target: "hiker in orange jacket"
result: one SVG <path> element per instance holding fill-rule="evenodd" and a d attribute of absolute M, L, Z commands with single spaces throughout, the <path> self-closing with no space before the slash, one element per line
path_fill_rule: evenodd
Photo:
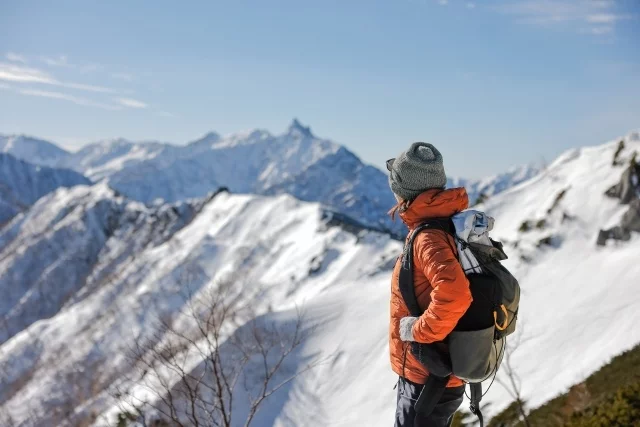
<path fill-rule="evenodd" d="M 417 236 L 414 243 L 414 278 L 415 292 L 420 308 L 425 310 L 420 317 L 411 317 L 400 292 L 398 280 L 400 263 L 396 264 L 392 277 L 391 288 L 389 340 L 392 370 L 400 376 L 397 389 L 396 427 L 445 427 L 450 425 L 453 415 L 462 402 L 464 393 L 464 381 L 452 376 L 443 395 L 430 415 L 426 416 L 416 413 L 414 406 L 428 375 L 427 369 L 413 356 L 409 348 L 409 342 L 431 343 L 443 340 L 453 329 L 471 304 L 472 299 L 468 281 L 454 252 L 455 244 L 452 237 L 444 231 L 436 229 L 427 229 Z M 389 182 L 398 203 L 391 212 L 392 216 L 398 214 L 411 231 L 428 219 L 450 217 L 468 207 L 468 197 L 465 188 L 445 189 L 446 177 L 441 153 L 431 144 L 418 142 L 394 159 L 388 160 Z"/>

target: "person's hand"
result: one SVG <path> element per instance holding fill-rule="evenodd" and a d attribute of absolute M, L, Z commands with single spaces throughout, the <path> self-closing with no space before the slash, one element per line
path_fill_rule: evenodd
<path fill-rule="evenodd" d="M 405 317 L 400 320 L 400 324 L 399 331 L 401 340 L 406 342 L 409 341 L 416 341 L 413 337 L 413 326 L 418 319 L 418 317 Z"/>

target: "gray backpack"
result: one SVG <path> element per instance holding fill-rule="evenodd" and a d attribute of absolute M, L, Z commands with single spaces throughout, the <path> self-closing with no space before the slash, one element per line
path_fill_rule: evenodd
<path fill-rule="evenodd" d="M 430 414 L 443 393 L 450 376 L 454 375 L 470 383 L 471 411 L 478 416 L 482 427 L 484 422 L 479 407 L 482 396 L 482 381 L 496 375 L 504 353 L 506 336 L 515 331 L 520 295 L 519 283 L 500 262 L 507 258 L 501 243 L 491 240 L 491 246 L 463 241 L 458 237 L 452 219 L 430 219 L 415 229 L 407 239 L 402 257 L 399 278 L 399 288 L 405 303 L 412 316 L 421 316 L 426 308 L 420 309 L 416 298 L 413 277 L 413 249 L 415 237 L 424 230 L 435 229 L 444 231 L 453 237 L 459 247 L 451 249 L 458 257 L 469 281 L 473 302 L 450 334 L 442 342 L 427 344 L 411 342 L 411 351 L 430 373 L 427 381 L 415 405 L 416 411 L 424 415 Z M 469 263 L 469 259 L 461 257 L 473 258 L 473 263 Z"/>

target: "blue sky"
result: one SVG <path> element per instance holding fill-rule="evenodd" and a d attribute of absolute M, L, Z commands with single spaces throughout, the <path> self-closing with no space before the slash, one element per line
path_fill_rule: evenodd
<path fill-rule="evenodd" d="M 640 127 L 640 3 L 636 0 L 321 0 L 253 0 L 188 2 L 74 1 L 0 1 L 0 133 L 24 133 L 50 139 L 71 150 L 96 139 L 115 137 L 185 143 L 213 130 L 223 134 L 254 128 L 265 128 L 276 134 L 284 131 L 294 116 L 312 127 L 315 134 L 343 143 L 368 162 L 381 166 L 416 139 L 432 142 L 442 150 L 449 175 L 476 177 L 498 172 L 513 165 L 552 158 L 568 147 L 600 143 Z"/>

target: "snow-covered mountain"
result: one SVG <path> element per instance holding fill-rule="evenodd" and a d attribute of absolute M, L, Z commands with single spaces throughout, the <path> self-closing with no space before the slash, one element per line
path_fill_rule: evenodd
<path fill-rule="evenodd" d="M 150 325 L 157 316 L 169 319 L 185 306 L 188 293 L 198 295 L 211 289 L 216 280 L 234 270 L 241 271 L 249 284 L 264 288 L 255 304 L 257 312 L 268 310 L 285 311 L 332 289 L 345 291 L 351 282 L 383 289 L 387 271 L 399 247 L 389 236 L 365 231 L 359 236 L 340 227 L 333 216 L 316 204 L 306 204 L 289 196 L 267 197 L 220 194 L 193 202 L 150 208 L 119 195 L 102 183 L 94 186 L 62 189 L 40 200 L 26 215 L 19 217 L 0 233 L 0 290 L 5 296 L 1 306 L 3 322 L 0 351 L 0 365 L 5 373 L 0 393 L 0 404 L 14 419 L 25 420 L 33 413 L 42 414 L 35 425 L 59 425 L 56 408 L 77 410 L 73 425 L 78 425 L 94 411 L 105 411 L 112 403 L 106 390 L 132 368 L 122 356 L 135 334 L 152 332 Z M 187 283 L 175 281 L 195 270 L 203 273 Z M 271 425 L 265 421 L 256 425 Z"/>
<path fill-rule="evenodd" d="M 161 200 L 171 202 L 204 196 L 217 188 L 224 187 L 235 193 L 246 193 L 267 195 L 290 194 L 303 201 L 319 202 L 337 211 L 356 218 L 370 226 L 403 234 L 404 226 L 394 223 L 385 215 L 395 201 L 388 187 L 386 172 L 365 164 L 349 150 L 328 140 L 316 137 L 309 128 L 294 120 L 284 134 L 274 135 L 261 129 L 222 137 L 215 133 L 209 133 L 202 138 L 184 146 L 153 142 L 134 143 L 123 139 L 100 141 L 86 146 L 78 152 L 62 156 L 57 163 L 58 166 L 77 170 L 95 182 L 103 180 L 126 196 L 145 203 Z M 520 168 L 483 180 L 450 180 L 450 186 L 464 186 L 469 189 L 470 200 L 475 201 L 480 195 L 491 196 L 534 175 L 538 170 L 530 168 Z"/>
<path fill-rule="evenodd" d="M 189 300 L 212 290 L 218 279 L 241 271 L 247 295 L 258 314 L 285 327 L 296 307 L 304 306 L 313 334 L 290 359 L 290 370 L 319 355 L 331 357 L 269 398 L 258 414 L 254 425 L 299 426 L 391 425 L 395 406 L 394 376 L 389 369 L 387 339 L 390 272 L 402 243 L 326 211 L 320 204 L 301 202 L 287 195 L 270 196 L 214 194 L 202 199 L 150 207 L 122 196 L 102 183 L 56 191 L 37 202 L 31 209 L 0 231 L 0 292 L 7 296 L 0 304 L 5 327 L 0 338 L 0 408 L 25 425 L 62 425 L 65 417 L 74 425 L 102 425 L 122 411 L 111 390 L 133 372 L 124 354 L 134 336 L 150 337 L 153 319 L 173 320 Z M 640 233 L 633 232 L 629 241 L 596 246 L 599 229 L 615 226 L 630 207 L 603 194 L 620 179 L 635 150 L 640 152 L 640 137 L 630 134 L 621 150 L 619 142 L 568 151 L 534 178 L 492 197 L 481 207 L 497 219 L 493 236 L 506 242 L 507 265 L 521 282 L 520 344 L 511 359 L 522 380 L 523 398 L 534 407 L 587 376 L 616 354 L 640 342 L 639 286 Z M 507 394 L 496 381 L 485 398 L 489 415 L 511 403 Z"/>
<path fill-rule="evenodd" d="M 86 185 L 90 183 L 88 179 L 75 171 L 64 169 L 57 169 L 44 166 L 37 166 L 18 159 L 10 154 L 0 153 L 0 227 L 15 215 L 25 210 L 43 196 L 60 187 L 70 187 L 76 185 Z"/>
<path fill-rule="evenodd" d="M 33 164 L 48 166 L 58 166 L 70 153 L 60 148 L 56 145 L 50 142 L 44 140 L 38 139 L 23 135 L 4 135 L 0 134 L 0 153 L 7 153 Z"/>
<path fill-rule="evenodd" d="M 519 184 L 532 178 L 541 172 L 542 168 L 535 165 L 526 165 L 511 168 L 505 172 L 495 175 L 476 180 L 461 178 L 449 178 L 447 185 L 449 188 L 460 187 L 466 187 L 471 205 L 473 205 Z"/>
<path fill-rule="evenodd" d="M 393 198 L 388 188 L 385 175 L 380 171 L 364 164 L 353 154 L 343 147 L 313 135 L 310 130 L 295 119 L 285 134 L 275 136 L 264 130 L 258 130 L 221 137 L 213 132 L 185 146 L 178 146 L 156 143 L 132 143 L 122 140 L 100 142 L 86 147 L 68 158 L 63 164 L 80 171 L 94 181 L 103 179 L 113 188 L 134 199 L 147 203 L 160 199 L 169 202 L 203 196 L 216 188 L 225 187 L 235 193 L 270 194 L 290 194 L 302 200 L 320 202 L 346 214 L 358 217 L 363 222 L 386 229 L 401 230 L 397 224 L 393 224 L 383 215 L 393 204 Z"/>

